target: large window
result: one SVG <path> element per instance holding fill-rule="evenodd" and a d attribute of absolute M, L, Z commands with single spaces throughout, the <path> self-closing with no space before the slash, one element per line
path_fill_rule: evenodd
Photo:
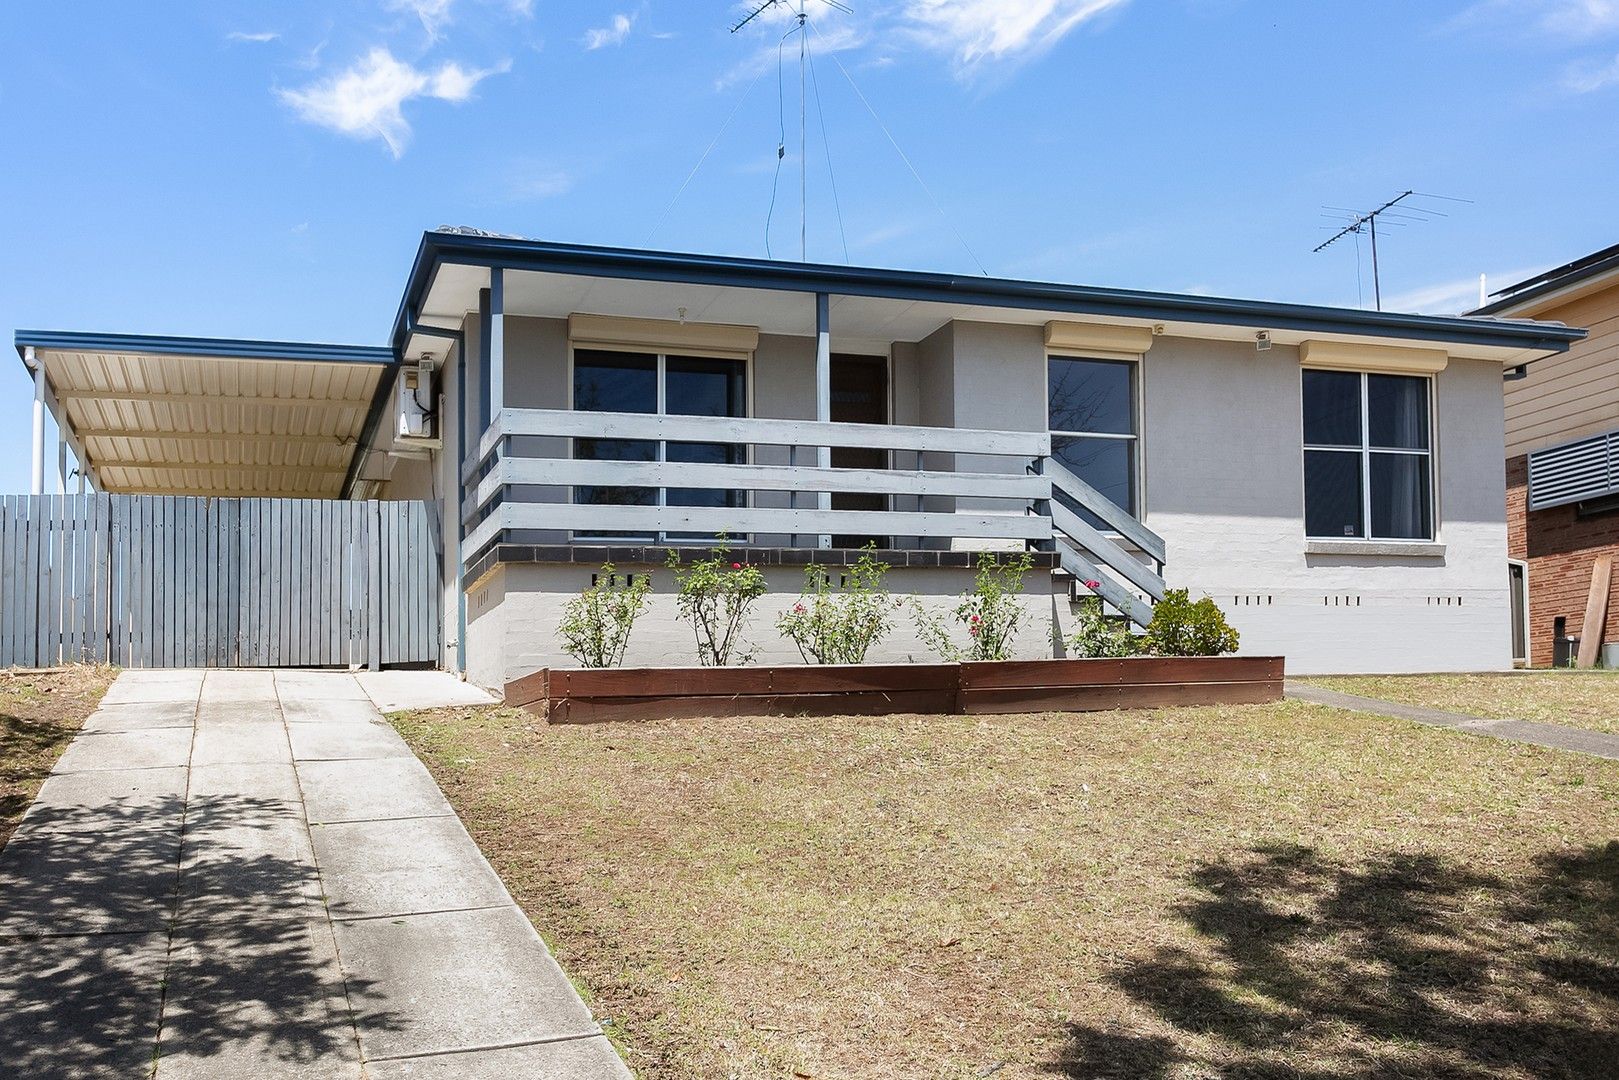
<path fill-rule="evenodd" d="M 1432 487 L 1429 379 L 1422 377 L 1305 369 L 1303 373 L 1303 412 L 1306 534 L 1313 538 L 1356 538 L 1394 540 L 1432 540 L 1434 535 Z"/>
<path fill-rule="evenodd" d="M 1125 361 L 1053 357 L 1048 361 L 1048 415 L 1053 457 L 1070 471 L 1129 514 L 1137 517 L 1137 363 Z M 1096 528 L 1107 528 L 1099 519 L 1077 506 L 1069 505 Z"/>
<path fill-rule="evenodd" d="M 602 411 L 738 418 L 746 414 L 746 364 L 743 360 L 692 356 L 582 349 L 574 352 L 573 404 L 576 411 Z M 726 463 L 743 463 L 746 449 L 739 444 L 615 439 L 575 438 L 575 459 Z M 574 502 L 595 504 L 733 507 L 745 504 L 741 491 L 672 488 L 664 489 L 611 486 L 575 487 Z M 709 539 L 713 534 L 671 533 L 665 539 Z M 613 533 L 592 535 L 647 536 L 651 533 Z"/>

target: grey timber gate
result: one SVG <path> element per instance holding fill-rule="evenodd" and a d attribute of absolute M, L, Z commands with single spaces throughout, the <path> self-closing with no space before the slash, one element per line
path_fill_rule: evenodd
<path fill-rule="evenodd" d="M 134 668 L 211 667 L 370 666 L 438 662 L 440 655 L 440 552 L 436 503 L 421 501 L 375 501 L 88 494 L 0 497 L 0 667 L 45 667 L 74 662 L 105 662 Z"/>

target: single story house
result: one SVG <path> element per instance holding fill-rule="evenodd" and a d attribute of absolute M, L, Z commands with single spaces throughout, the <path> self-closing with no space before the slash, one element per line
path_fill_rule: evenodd
<path fill-rule="evenodd" d="M 1538 667 L 1570 660 L 1572 639 L 1582 634 L 1598 558 L 1619 559 L 1619 248 L 1616 244 L 1498 291 L 1476 315 L 1557 320 L 1590 328 L 1590 335 L 1565 351 L 1533 365 L 1506 384 L 1505 440 L 1515 658 Z M 1606 615 L 1596 624 L 1608 648 L 1609 666 L 1619 666 L 1619 576 L 1610 576 L 1606 583 Z"/>
<path fill-rule="evenodd" d="M 298 393 L 314 401 L 328 385 L 341 405 L 317 433 L 346 435 L 317 459 L 266 439 L 263 473 L 199 472 L 217 495 L 268 485 L 329 496 L 436 500 L 442 505 L 444 665 L 494 689 L 542 667 L 569 664 L 555 636 L 561 609 L 610 560 L 620 573 L 653 574 L 653 606 L 630 641 L 630 664 L 694 663 L 691 631 L 675 621 L 667 548 L 708 548 L 722 532 L 770 583 L 749 633 L 761 660 L 797 660 L 773 623 L 796 598 L 807 563 L 845 564 L 872 543 L 890 564 L 889 589 L 943 607 L 969 583 L 978 551 L 1034 551 L 1023 656 L 1058 656 L 1078 599 L 1093 593 L 1140 624 L 1167 587 L 1214 597 L 1242 634 L 1243 652 L 1286 655 L 1290 672 L 1486 670 L 1510 666 L 1502 377 L 1571 347 L 1585 331 L 1533 320 L 1427 316 L 980 277 L 561 244 L 448 228 L 423 234 L 386 353 L 311 358 Z M 63 360 L 44 335 L 18 333 L 48 398 Z M 874 661 L 928 658 L 904 617 Z M 65 431 L 84 443 L 92 479 L 101 445 L 67 409 Z M 139 475 L 101 469 L 106 490 L 142 490 Z M 273 350 L 267 344 L 235 343 L 237 355 Z"/>

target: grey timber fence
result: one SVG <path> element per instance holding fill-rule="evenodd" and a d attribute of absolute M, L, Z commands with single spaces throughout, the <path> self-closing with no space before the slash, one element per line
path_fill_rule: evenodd
<path fill-rule="evenodd" d="M 422 501 L 369 502 L 328 500 L 87 494 L 0 497 L 0 667 L 45 667 L 74 662 L 106 662 L 135 668 L 353 666 L 438 662 L 440 638 L 440 554 L 436 504 Z"/>

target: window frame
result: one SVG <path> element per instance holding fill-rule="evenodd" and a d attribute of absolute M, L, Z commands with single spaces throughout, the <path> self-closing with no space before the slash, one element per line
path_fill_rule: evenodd
<path fill-rule="evenodd" d="M 1440 509 L 1437 461 L 1438 442 L 1437 381 L 1433 374 L 1301 364 L 1299 410 L 1301 442 L 1301 526 L 1306 540 L 1372 544 L 1440 544 Z M 1371 464 L 1375 454 L 1421 457 L 1426 460 L 1428 487 L 1428 537 L 1411 538 L 1373 535 Z M 1355 454 L 1360 458 L 1361 536 L 1327 536 L 1310 533 L 1308 526 L 1308 455 L 1313 452 Z M 1426 426 L 1426 449 L 1374 448 L 1370 441 L 1369 376 L 1382 375 L 1419 379 L 1425 384 Z M 1359 447 L 1311 444 L 1304 438 L 1304 379 L 1309 371 L 1356 375 L 1359 382 Z"/>
<path fill-rule="evenodd" d="M 1104 355 L 1094 352 L 1058 349 L 1048 346 L 1046 350 L 1045 371 L 1045 410 L 1048 434 L 1051 438 L 1104 439 L 1134 443 L 1129 475 L 1135 502 L 1134 508 L 1120 508 L 1137 521 L 1144 521 L 1146 500 L 1144 457 L 1144 434 L 1145 365 L 1140 355 Z M 1058 430 L 1051 427 L 1050 373 L 1052 360 L 1076 360 L 1127 365 L 1130 370 L 1132 400 L 1130 414 L 1132 433 L 1127 435 L 1117 433 Z M 1104 522 L 1098 530 L 1111 539 L 1122 540 L 1124 535 Z"/>
<path fill-rule="evenodd" d="M 588 352 L 617 352 L 635 355 L 653 355 L 655 359 L 656 412 L 643 415 L 664 417 L 670 415 L 667 411 L 667 364 L 670 357 L 718 360 L 740 360 L 743 365 L 743 418 L 751 418 L 755 412 L 755 350 L 748 350 L 745 355 L 715 355 L 698 347 L 677 347 L 665 345 L 620 344 L 613 342 L 580 342 L 569 339 L 567 354 L 566 388 L 568 412 L 577 411 L 575 397 L 576 353 L 582 349 Z M 569 534 L 569 543 L 648 543 L 663 546 L 713 546 L 713 538 L 680 536 L 664 531 L 619 535 L 571 530 Z M 657 448 L 655 462 L 666 462 L 668 440 L 656 439 Z M 743 442 L 743 464 L 752 464 L 754 446 Z M 656 506 L 665 507 L 668 488 L 656 488 Z M 568 459 L 575 460 L 578 437 L 568 437 Z M 751 506 L 752 492 L 741 488 L 743 500 L 741 508 Z M 745 544 L 751 541 L 751 534 L 737 534 L 733 539 Z M 573 486 L 568 486 L 568 503 L 573 504 Z"/>

